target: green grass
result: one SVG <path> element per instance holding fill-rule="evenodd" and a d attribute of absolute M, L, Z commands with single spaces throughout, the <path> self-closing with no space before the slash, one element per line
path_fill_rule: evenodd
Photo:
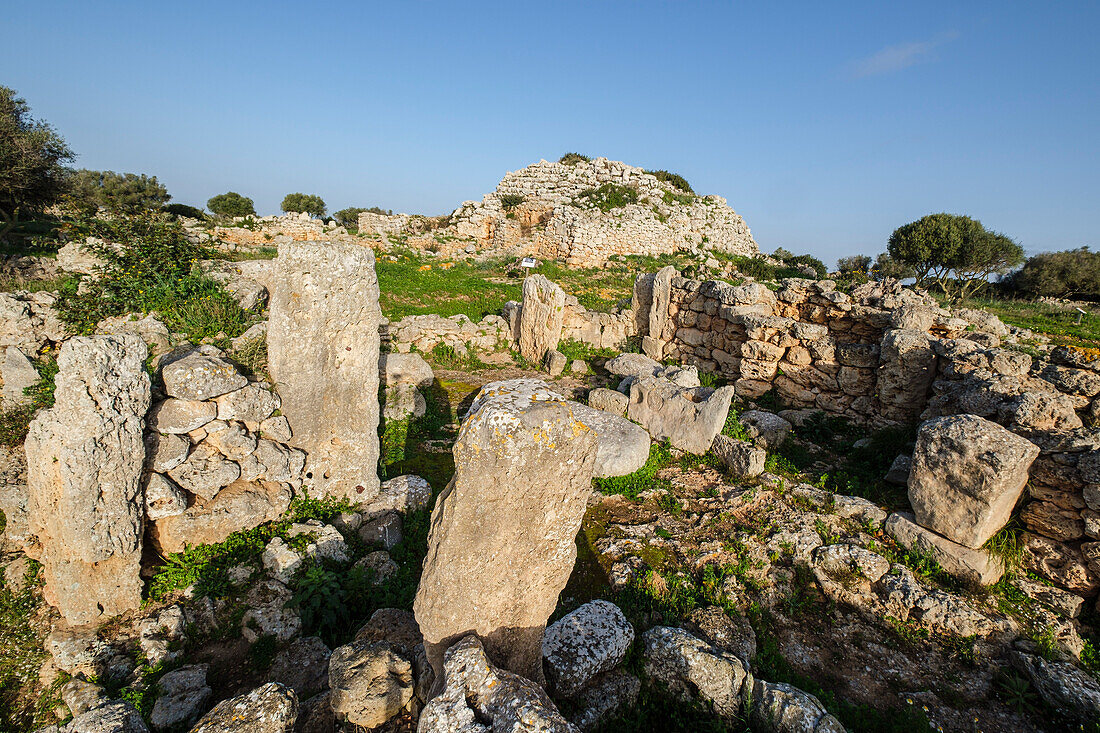
<path fill-rule="evenodd" d="M 997 315 L 1006 324 L 1031 330 L 1049 337 L 1058 344 L 1076 345 L 1100 349 L 1100 314 L 1092 309 L 1083 316 L 1073 308 L 1034 301 L 992 298 L 974 298 L 961 303 L 959 307 L 981 309 Z M 1076 323 L 1080 315 L 1081 323 Z"/>
<path fill-rule="evenodd" d="M 397 261 L 389 261 L 389 255 L 381 254 L 376 264 L 381 294 L 380 301 L 384 315 L 391 320 L 398 320 L 408 315 L 437 314 L 446 317 L 463 313 L 476 322 L 487 314 L 499 314 L 506 300 L 521 300 L 521 281 L 506 279 L 507 263 L 503 260 L 493 260 L 480 262 L 458 261 L 449 269 L 442 268 L 443 259 L 423 256 L 411 250 L 400 250 L 391 254 Z"/>
<path fill-rule="evenodd" d="M 596 490 L 608 495 L 617 494 L 635 501 L 645 491 L 670 488 L 670 483 L 666 480 L 656 478 L 657 473 L 675 462 L 667 444 L 654 441 L 651 445 L 649 457 L 643 467 L 632 473 L 624 476 L 592 479 Z"/>
<path fill-rule="evenodd" d="M 49 688 L 36 698 L 33 693 L 39 682 L 39 669 L 48 656 L 31 620 L 43 602 L 40 594 L 39 565 L 31 562 L 23 590 L 14 590 L 0 579 L 0 729 L 3 733 L 33 730 L 54 721 L 52 710 L 57 701 L 56 685 Z"/>
<path fill-rule="evenodd" d="M 25 394 L 31 397 L 29 404 L 10 408 L 0 411 L 0 444 L 10 447 L 20 445 L 25 441 L 30 423 L 39 409 L 51 407 L 54 403 L 54 380 L 58 370 L 56 360 L 51 354 L 36 360 L 35 364 L 40 376 L 40 381 L 24 390 Z"/>

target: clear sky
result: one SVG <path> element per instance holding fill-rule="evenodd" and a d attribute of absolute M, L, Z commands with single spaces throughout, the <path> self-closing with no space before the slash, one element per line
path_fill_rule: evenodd
<path fill-rule="evenodd" d="M 254 198 L 260 213 L 275 213 L 285 192 L 322 194 L 331 211 L 353 205 L 439 215 L 490 190 L 506 171 L 572 151 L 680 172 L 701 193 L 720 193 L 746 219 L 762 249 L 810 252 L 831 263 L 842 254 L 880 252 L 894 227 L 936 210 L 968 214 L 1018 239 L 1029 252 L 1100 244 L 1100 2 L 526 2 L 488 3 L 384 2 L 22 2 L 7 0 L 3 9 L 0 78 L 64 135 L 85 167 L 157 175 L 177 202 L 201 205 L 213 194 L 234 190 Z"/>

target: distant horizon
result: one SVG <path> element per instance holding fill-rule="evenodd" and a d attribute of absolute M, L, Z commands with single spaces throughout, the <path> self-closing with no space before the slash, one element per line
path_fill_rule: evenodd
<path fill-rule="evenodd" d="M 95 5 L 48 1 L 9 9 L 7 42 L 0 49 L 0 81 L 26 99 L 35 117 L 52 124 L 78 155 L 72 167 L 156 175 L 177 202 L 203 207 L 211 196 L 233 190 L 253 199 L 261 215 L 276 214 L 286 192 L 318 193 L 332 212 L 352 205 L 439 216 L 492 190 L 505 172 L 574 152 L 682 174 L 701 195 L 719 194 L 743 217 L 763 253 L 780 248 L 821 258 L 830 268 L 840 256 L 881 253 L 893 228 L 933 212 L 963 213 L 1018 240 L 1028 253 L 1097 245 L 1094 220 L 1100 187 L 1100 50 L 1092 37 L 1100 22 L 1100 4 L 1080 2 L 1040 8 L 1027 3 L 932 3 L 908 8 L 865 2 L 837 9 L 806 2 L 761 6 L 714 2 L 562 3 L 549 7 L 491 3 L 459 6 L 428 2 L 408 6 L 323 1 L 308 9 L 281 3 L 193 3 L 183 7 L 108 1 Z"/>

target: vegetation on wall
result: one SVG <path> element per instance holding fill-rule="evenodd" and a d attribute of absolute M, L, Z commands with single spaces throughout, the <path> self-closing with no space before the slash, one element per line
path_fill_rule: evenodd
<path fill-rule="evenodd" d="M 588 156 L 575 152 L 571 152 L 563 155 L 558 162 L 567 165 L 575 165 L 582 162 L 588 162 L 592 159 Z"/>
<path fill-rule="evenodd" d="M 638 203 L 638 194 L 636 190 L 628 186 L 608 183 L 596 188 L 585 189 L 578 197 L 577 203 L 586 208 L 596 208 L 606 213 L 629 204 Z"/>
<path fill-rule="evenodd" d="M 694 190 L 685 178 L 681 175 L 664 170 L 646 170 L 645 172 L 655 177 L 660 181 L 667 183 L 680 190 L 687 193 L 694 194 Z"/>

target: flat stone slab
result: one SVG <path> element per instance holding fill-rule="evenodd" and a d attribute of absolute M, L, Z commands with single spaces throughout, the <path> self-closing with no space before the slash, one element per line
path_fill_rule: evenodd
<path fill-rule="evenodd" d="M 894 539 L 907 548 L 917 548 L 930 553 L 945 571 L 964 580 L 984 585 L 995 584 L 1004 574 L 1004 564 L 984 550 L 975 550 L 954 542 L 915 523 L 913 515 L 906 513 L 893 513 L 886 519 L 885 529 Z"/>

